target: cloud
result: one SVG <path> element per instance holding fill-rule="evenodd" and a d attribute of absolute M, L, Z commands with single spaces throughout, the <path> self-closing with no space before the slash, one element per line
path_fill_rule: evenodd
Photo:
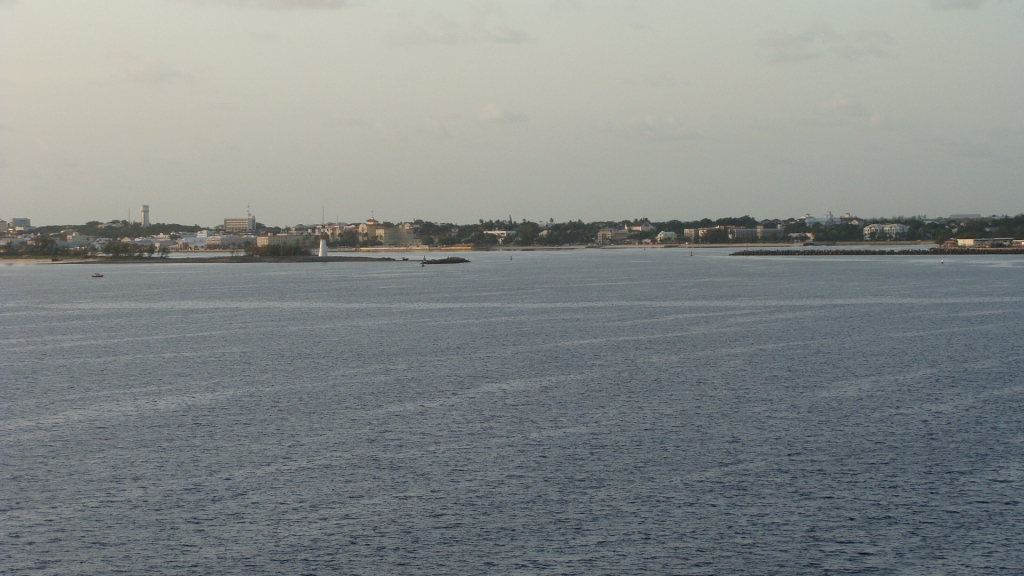
<path fill-rule="evenodd" d="M 660 118 L 648 116 L 644 118 L 631 118 L 620 124 L 610 128 L 609 132 L 624 139 L 645 141 L 656 143 L 664 143 L 699 140 L 703 137 L 698 133 L 685 127 L 682 123 L 672 116 Z"/>
<path fill-rule="evenodd" d="M 870 127 L 882 130 L 890 130 L 895 129 L 890 119 L 882 112 L 870 109 L 858 101 L 845 94 L 837 93 L 830 99 L 819 105 L 819 109 L 826 114 L 835 118 L 854 121 L 866 121 Z"/>
<path fill-rule="evenodd" d="M 118 55 L 120 62 L 121 74 L 126 81 L 141 84 L 167 84 L 182 81 L 186 81 L 190 79 L 189 75 L 178 70 L 165 63 L 147 58 L 136 54 L 128 53 L 122 53 Z"/>
<path fill-rule="evenodd" d="M 518 113 L 510 113 L 503 110 L 493 103 L 485 106 L 480 115 L 480 119 L 485 122 L 500 124 L 506 124 L 523 123 L 529 121 L 526 115 Z"/>
<path fill-rule="evenodd" d="M 502 24 L 489 24 L 478 19 L 472 26 L 464 24 L 436 14 L 422 21 L 418 22 L 408 22 L 409 16 L 405 16 L 406 24 L 391 33 L 390 42 L 396 45 L 455 45 L 482 42 L 488 42 L 502 44 L 523 44 L 533 42 L 535 38 L 523 30 Z M 484 19 L 494 19 L 489 15 L 480 15 Z"/>
<path fill-rule="evenodd" d="M 990 148 L 976 144 L 969 139 L 958 139 L 932 138 L 931 141 L 938 145 L 954 155 L 966 158 L 979 159 L 990 159 L 999 157 Z"/>
<path fill-rule="evenodd" d="M 522 30 L 503 26 L 499 26 L 490 30 L 486 30 L 482 33 L 485 40 L 492 42 L 506 44 L 522 44 L 535 41 L 535 38 Z"/>
<path fill-rule="evenodd" d="M 871 114 L 869 118 L 869 122 L 872 127 L 881 130 L 894 130 L 895 127 L 890 119 L 885 114 L 876 111 Z"/>
<path fill-rule="evenodd" d="M 421 123 L 418 128 L 418 132 L 425 135 L 428 135 L 443 139 L 451 138 L 451 134 L 447 126 L 441 120 L 431 117 L 426 117 Z"/>
<path fill-rule="evenodd" d="M 429 26 L 423 25 L 408 26 L 391 34 L 391 43 L 398 45 L 427 45 L 431 44 L 446 45 L 454 45 L 479 41 L 478 37 L 456 22 L 443 18 L 439 18 Z"/>
<path fill-rule="evenodd" d="M 642 81 L 647 85 L 654 88 L 663 89 L 675 88 L 686 83 L 677 80 L 669 76 L 651 75 L 646 75 L 642 77 Z"/>
<path fill-rule="evenodd" d="M 759 45 L 771 52 L 772 60 L 776 62 L 791 62 L 811 60 L 827 57 L 843 59 L 853 59 L 870 56 L 877 57 L 889 56 L 888 47 L 894 44 L 894 39 L 885 31 L 862 31 L 851 34 L 840 33 L 830 24 L 818 23 L 810 26 L 802 32 L 796 34 L 784 31 L 774 31 L 760 41 Z"/>
<path fill-rule="evenodd" d="M 984 4 L 986 0 L 931 0 L 931 5 L 933 10 L 975 10 L 979 8 Z"/>
<path fill-rule="evenodd" d="M 845 94 L 837 93 L 827 102 L 822 104 L 821 108 L 826 111 L 833 114 L 845 117 L 858 118 L 868 117 L 870 113 L 863 105 L 858 102 L 850 100 Z"/>
<path fill-rule="evenodd" d="M 348 5 L 348 0 L 184 0 L 195 4 L 206 5 L 225 5 L 240 8 L 248 8 L 282 10 L 307 9 L 313 9 L 317 10 L 342 8 Z"/>

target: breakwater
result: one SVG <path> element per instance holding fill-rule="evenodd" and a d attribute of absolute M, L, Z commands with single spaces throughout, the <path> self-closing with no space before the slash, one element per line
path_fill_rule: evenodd
<path fill-rule="evenodd" d="M 929 249 L 880 250 L 862 249 L 831 249 L 797 250 L 791 249 L 769 250 L 744 250 L 732 253 L 731 256 L 887 256 L 891 255 L 900 256 L 912 256 L 933 255 L 937 256 L 954 255 L 1004 255 L 1011 254 L 1024 255 L 1024 249 L 1012 248 L 933 248 Z"/>
<path fill-rule="evenodd" d="M 239 256 L 226 256 L 222 257 L 166 258 L 126 257 L 122 258 L 114 257 L 106 257 L 62 260 L 54 259 L 53 263 L 66 264 L 196 264 L 251 263 L 302 263 L 325 262 L 396 262 L 396 258 L 386 257 L 346 256 L 329 256 L 325 257 L 311 256 L 269 256 L 261 257 Z"/>

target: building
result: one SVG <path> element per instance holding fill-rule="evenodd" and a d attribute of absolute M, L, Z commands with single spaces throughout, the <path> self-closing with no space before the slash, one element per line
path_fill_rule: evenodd
<path fill-rule="evenodd" d="M 627 240 L 630 232 L 624 228 L 603 228 L 598 231 L 596 243 L 602 245 L 615 244 L 623 242 Z"/>
<path fill-rule="evenodd" d="M 677 237 L 677 233 L 670 231 L 660 231 L 656 238 L 657 242 L 662 243 L 670 243 L 675 241 Z"/>
<path fill-rule="evenodd" d="M 863 236 L 866 241 L 874 238 L 881 238 L 886 237 L 890 239 L 894 239 L 906 234 L 909 230 L 908 226 L 898 223 L 890 223 L 886 224 L 872 224 L 864 227 L 863 232 Z"/>
<path fill-rule="evenodd" d="M 801 219 L 806 226 L 810 227 L 816 224 L 826 227 L 832 227 L 837 226 L 843 223 L 841 218 L 837 218 L 828 210 L 824 218 L 815 218 L 807 214 Z"/>
<path fill-rule="evenodd" d="M 415 238 L 413 229 L 407 226 L 387 227 L 381 227 L 374 228 L 374 237 L 384 246 L 409 246 L 415 243 Z"/>
<path fill-rule="evenodd" d="M 7 221 L 0 219 L 0 233 L 3 233 L 7 231 L 9 224 Z"/>
<path fill-rule="evenodd" d="M 208 236 L 205 242 L 206 249 L 231 249 L 244 248 L 246 244 L 254 244 L 256 240 L 255 236 L 243 235 L 221 234 L 223 235 L 214 235 Z"/>
<path fill-rule="evenodd" d="M 9 227 L 17 230 L 28 230 L 32 228 L 31 223 L 29 218 L 12 218 L 10 222 Z"/>
<path fill-rule="evenodd" d="M 785 230 L 783 227 L 769 228 L 762 226 L 756 226 L 756 235 L 759 240 L 770 239 L 783 239 L 785 236 Z"/>
<path fill-rule="evenodd" d="M 648 221 L 644 221 L 638 224 L 626 224 L 625 228 L 628 233 L 638 233 L 647 232 L 655 230 L 655 226 Z"/>
<path fill-rule="evenodd" d="M 968 239 L 962 238 L 958 238 L 956 241 L 958 247 L 977 248 L 987 248 L 992 247 L 994 243 L 994 239 L 988 238 L 972 238 Z"/>
<path fill-rule="evenodd" d="M 516 233 L 515 231 L 507 230 L 490 230 L 488 231 L 484 231 L 484 234 L 492 235 L 498 238 L 499 244 L 503 245 L 507 242 L 512 240 L 515 237 Z"/>
<path fill-rule="evenodd" d="M 372 239 L 377 238 L 377 229 L 383 228 L 380 222 L 375 220 L 373 217 L 358 225 L 358 234 L 365 239 Z"/>
<path fill-rule="evenodd" d="M 742 227 L 727 227 L 728 238 L 733 241 L 749 241 L 756 240 L 758 237 L 757 229 Z"/>
<path fill-rule="evenodd" d="M 244 218 L 226 218 L 224 221 L 224 228 L 226 233 L 246 233 L 254 231 L 256 227 L 255 216 L 249 215 Z"/>
<path fill-rule="evenodd" d="M 684 239 L 689 242 L 698 242 L 708 236 L 712 231 L 721 230 L 726 230 L 732 227 L 722 226 L 712 226 L 714 227 L 698 228 L 684 229 L 683 234 Z"/>
<path fill-rule="evenodd" d="M 311 237 L 307 235 L 273 235 L 269 236 L 260 236 L 256 238 L 256 246 L 261 247 L 275 245 L 297 244 L 301 243 L 303 239 L 307 239 Z"/>
<path fill-rule="evenodd" d="M 142 227 L 150 227 L 149 210 L 149 205 L 142 205 L 140 208 L 142 219 Z"/>

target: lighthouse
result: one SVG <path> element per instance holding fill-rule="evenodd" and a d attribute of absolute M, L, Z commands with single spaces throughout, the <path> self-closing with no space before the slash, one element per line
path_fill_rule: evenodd
<path fill-rule="evenodd" d="M 327 256 L 327 242 L 326 238 L 321 238 L 320 241 L 318 256 L 322 258 Z"/>

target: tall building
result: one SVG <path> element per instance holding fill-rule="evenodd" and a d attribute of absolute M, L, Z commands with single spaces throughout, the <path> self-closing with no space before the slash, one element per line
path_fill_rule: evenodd
<path fill-rule="evenodd" d="M 150 226 L 149 213 L 149 205 L 142 205 L 140 209 L 142 217 L 142 227 L 146 227 Z"/>
<path fill-rule="evenodd" d="M 13 228 L 18 228 L 27 229 L 31 228 L 30 218 L 12 218 L 12 219 L 9 225 Z"/>
<path fill-rule="evenodd" d="M 254 231 L 256 222 L 255 217 L 250 214 L 245 218 L 225 218 L 224 223 L 225 231 L 230 233 L 235 232 L 242 232 L 242 233 Z"/>

